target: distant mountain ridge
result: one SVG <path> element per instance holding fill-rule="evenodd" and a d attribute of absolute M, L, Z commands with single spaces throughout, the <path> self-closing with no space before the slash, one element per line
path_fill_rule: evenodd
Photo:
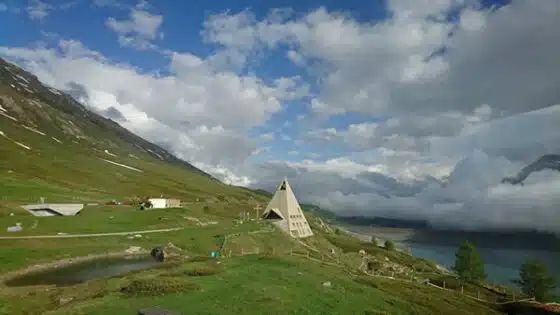
<path fill-rule="evenodd" d="M 112 120 L 103 117 L 89 110 L 67 93 L 44 85 L 39 80 L 36 76 L 1 58 L 0 59 L 0 87 L 6 89 L 7 93 L 0 93 L 0 114 L 4 114 L 30 125 L 44 129 L 57 129 L 63 133 L 81 139 L 110 143 L 113 138 L 117 138 L 133 146 L 138 150 L 164 162 L 181 166 L 193 172 L 215 179 L 209 174 L 201 170 L 189 163 L 178 158 L 163 148 L 136 135 Z M 16 102 L 10 94 L 15 91 L 28 102 Z M 88 134 L 98 132 L 104 135 L 104 140 Z M 91 124 L 97 126 L 99 130 L 91 130 Z M 53 108 L 51 110 L 44 108 L 45 104 Z"/>
<path fill-rule="evenodd" d="M 502 179 L 501 183 L 507 183 L 515 185 L 519 184 L 523 184 L 523 182 L 531 173 L 547 169 L 555 170 L 560 172 L 560 154 L 546 154 L 541 157 L 532 163 L 520 170 L 518 174 L 514 177 L 506 177 Z"/>

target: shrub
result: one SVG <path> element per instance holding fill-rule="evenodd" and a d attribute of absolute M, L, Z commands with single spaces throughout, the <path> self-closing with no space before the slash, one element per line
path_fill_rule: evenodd
<path fill-rule="evenodd" d="M 163 295 L 180 292 L 192 291 L 198 289 L 197 285 L 180 278 L 160 277 L 161 278 L 139 279 L 132 280 L 129 285 L 121 288 L 121 292 L 131 296 L 154 296 Z"/>
<path fill-rule="evenodd" d="M 386 240 L 384 244 L 384 248 L 387 250 L 391 251 L 395 250 L 395 246 L 394 242 L 390 240 Z"/>

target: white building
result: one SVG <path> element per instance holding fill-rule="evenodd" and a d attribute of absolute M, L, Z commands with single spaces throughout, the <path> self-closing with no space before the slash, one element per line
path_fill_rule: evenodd
<path fill-rule="evenodd" d="M 152 203 L 152 208 L 157 209 L 165 208 L 180 207 L 180 201 L 179 199 L 159 198 L 151 198 L 148 200 Z"/>
<path fill-rule="evenodd" d="M 290 186 L 287 180 L 285 178 L 278 188 L 273 197 L 267 206 L 263 215 L 263 219 L 271 220 L 286 233 L 295 238 L 302 238 L 312 236 L 313 233 Z"/>
<path fill-rule="evenodd" d="M 21 206 L 25 209 L 32 214 L 36 216 L 72 216 L 77 214 L 84 208 L 84 204 L 78 204 L 63 203 L 59 204 L 41 204 L 27 205 Z"/>

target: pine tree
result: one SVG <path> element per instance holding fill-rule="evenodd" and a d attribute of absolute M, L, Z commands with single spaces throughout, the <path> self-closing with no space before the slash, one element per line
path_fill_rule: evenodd
<path fill-rule="evenodd" d="M 465 283 L 468 282 L 474 282 L 486 279 L 483 261 L 475 247 L 472 243 L 466 241 L 461 244 L 456 254 L 456 258 L 455 265 L 453 268 L 457 273 L 461 281 Z"/>
<path fill-rule="evenodd" d="M 519 274 L 520 279 L 513 282 L 519 285 L 523 292 L 528 295 L 535 298 L 538 301 L 543 302 L 550 298 L 552 291 L 556 286 L 555 279 L 551 276 L 547 267 L 545 264 L 539 261 L 531 259 L 527 259 L 520 267 Z"/>

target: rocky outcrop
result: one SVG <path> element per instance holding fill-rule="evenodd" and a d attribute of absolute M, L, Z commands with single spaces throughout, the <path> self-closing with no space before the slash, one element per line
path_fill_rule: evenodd
<path fill-rule="evenodd" d="M 150 254 L 155 260 L 159 262 L 163 262 L 165 259 L 165 253 L 163 247 L 156 247 L 154 248 L 153 248 Z"/>
<path fill-rule="evenodd" d="M 546 169 L 560 171 L 560 154 L 548 154 L 541 157 L 541 158 L 523 168 L 515 177 L 506 177 L 502 179 L 502 183 L 508 183 L 513 185 L 522 184 L 525 179 L 532 173 Z"/>

